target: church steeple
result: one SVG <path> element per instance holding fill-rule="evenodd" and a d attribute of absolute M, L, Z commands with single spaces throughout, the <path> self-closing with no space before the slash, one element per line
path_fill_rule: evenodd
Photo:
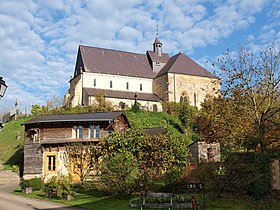
<path fill-rule="evenodd" d="M 155 52 L 157 56 L 162 56 L 162 43 L 161 43 L 159 38 L 158 37 L 158 30 L 159 26 L 157 23 L 157 31 L 155 40 L 153 44 L 153 51 Z"/>
<path fill-rule="evenodd" d="M 158 33 L 153 44 L 153 50 L 156 54 L 158 56 L 162 56 L 162 43 L 160 41 L 158 37 Z"/>

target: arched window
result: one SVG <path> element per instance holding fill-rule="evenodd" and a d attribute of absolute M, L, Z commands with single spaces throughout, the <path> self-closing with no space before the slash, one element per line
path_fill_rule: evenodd
<path fill-rule="evenodd" d="M 153 112 L 157 112 L 158 110 L 158 108 L 156 104 L 155 104 L 151 107 L 153 107 Z"/>
<path fill-rule="evenodd" d="M 185 103 L 189 102 L 189 98 L 187 93 L 185 91 L 181 94 L 180 99 L 180 103 Z"/>

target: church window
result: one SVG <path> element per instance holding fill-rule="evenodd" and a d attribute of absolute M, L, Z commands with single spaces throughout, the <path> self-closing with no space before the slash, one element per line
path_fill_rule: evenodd
<path fill-rule="evenodd" d="M 180 97 L 180 103 L 184 103 L 189 102 L 189 98 L 187 93 L 184 91 Z"/>
<path fill-rule="evenodd" d="M 140 84 L 140 91 L 142 91 L 142 84 Z"/>
<path fill-rule="evenodd" d="M 94 79 L 93 84 L 94 87 L 96 87 L 96 79 Z"/>
<path fill-rule="evenodd" d="M 110 88 L 113 88 L 113 84 L 111 79 L 110 84 Z"/>
<path fill-rule="evenodd" d="M 153 112 L 157 112 L 158 110 L 157 105 L 155 103 L 153 106 Z"/>
<path fill-rule="evenodd" d="M 194 106 L 197 106 L 197 95 L 198 94 L 194 93 Z"/>
<path fill-rule="evenodd" d="M 126 90 L 129 90 L 129 83 L 127 81 L 126 86 Z"/>

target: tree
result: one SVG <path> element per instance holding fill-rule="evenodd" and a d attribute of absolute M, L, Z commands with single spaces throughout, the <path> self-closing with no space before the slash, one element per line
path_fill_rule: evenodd
<path fill-rule="evenodd" d="M 218 97 L 208 97 L 206 101 L 202 105 L 198 115 L 197 120 L 199 135 L 201 140 L 211 143 L 213 142 L 217 142 L 221 143 L 222 148 L 227 150 L 234 151 L 244 149 L 247 142 L 248 137 L 255 131 L 252 126 L 252 122 L 249 117 L 245 106 L 241 106 L 237 103 L 231 98 L 224 98 L 221 96 Z"/>
<path fill-rule="evenodd" d="M 98 94 L 100 95 L 95 95 L 95 101 L 92 106 L 89 107 L 89 111 L 94 112 L 100 112 L 113 111 L 114 109 L 114 108 L 111 101 L 106 100 L 106 99 L 104 94 Z"/>
<path fill-rule="evenodd" d="M 126 174 L 128 177 L 125 180 L 130 180 L 129 177 L 133 177 L 133 185 L 133 189 L 130 188 L 130 192 L 141 187 L 148 189 L 153 185 L 154 181 L 165 177 L 166 172 L 173 169 L 173 167 L 180 168 L 182 170 L 186 165 L 188 154 L 186 143 L 181 139 L 173 138 L 168 135 L 149 135 L 141 130 L 129 130 L 124 133 L 119 133 L 115 132 L 108 137 L 100 142 L 100 149 L 103 151 L 104 163 L 108 164 L 108 162 L 115 161 L 116 157 L 122 157 L 121 161 L 133 162 L 133 167 L 128 170 L 131 172 Z M 124 176 L 116 176 L 119 178 L 114 180 L 123 179 Z M 112 181 L 107 176 L 104 181 Z M 118 183 L 125 183 L 120 180 Z M 124 186 L 123 189 L 127 189 Z M 137 171 L 135 168 L 137 166 Z"/>
<path fill-rule="evenodd" d="M 224 85 L 223 98 L 231 98 L 237 106 L 244 107 L 244 112 L 247 117 L 247 121 L 252 123 L 254 130 L 249 139 L 253 140 L 260 145 L 262 150 L 269 148 L 271 138 L 267 135 L 270 129 L 270 124 L 277 125 L 277 117 L 279 120 L 280 104 L 280 48 L 275 44 L 271 44 L 265 48 L 262 52 L 255 53 L 247 47 L 241 47 L 237 54 L 228 52 L 224 57 L 218 60 L 218 66 L 220 67 L 221 75 Z M 278 130 L 279 128 L 279 122 L 278 124 Z"/>
<path fill-rule="evenodd" d="M 71 143 L 66 145 L 65 147 L 66 149 L 64 161 L 66 165 L 69 172 L 73 174 L 78 176 L 82 184 L 83 184 L 85 179 L 89 173 L 90 172 L 95 169 L 96 164 L 97 150 L 95 145 L 91 143 L 83 144 L 85 143 L 78 142 L 74 142 L 76 143 Z"/>

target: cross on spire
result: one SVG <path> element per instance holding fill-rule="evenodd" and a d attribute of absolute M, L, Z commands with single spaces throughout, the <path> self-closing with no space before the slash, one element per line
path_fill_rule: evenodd
<path fill-rule="evenodd" d="M 158 36 L 159 28 L 159 24 L 157 24 L 156 27 L 156 36 Z"/>

